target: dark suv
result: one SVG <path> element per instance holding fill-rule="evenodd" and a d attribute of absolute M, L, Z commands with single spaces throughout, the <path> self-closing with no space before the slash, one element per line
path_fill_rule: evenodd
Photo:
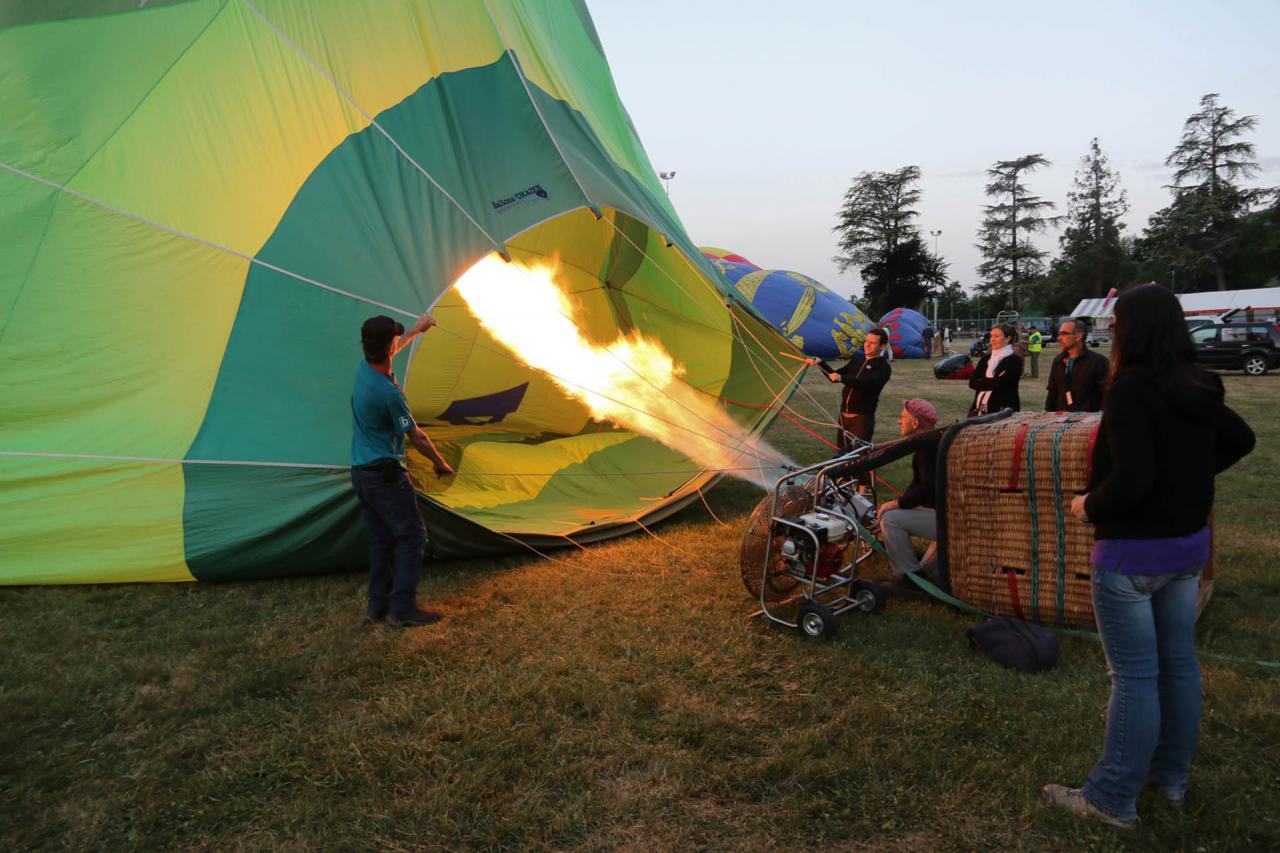
<path fill-rule="evenodd" d="M 1259 376 L 1280 366 L 1280 333 L 1274 325 L 1267 323 L 1238 323 L 1216 323 L 1202 326 L 1191 331 L 1191 336 L 1196 348 L 1197 360 L 1204 367 L 1214 369 L 1242 370 L 1251 376 Z"/>

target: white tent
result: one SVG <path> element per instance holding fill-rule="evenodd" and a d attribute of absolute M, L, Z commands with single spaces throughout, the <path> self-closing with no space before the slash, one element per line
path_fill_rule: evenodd
<path fill-rule="evenodd" d="M 1115 298 L 1109 300 L 1104 298 L 1085 299 L 1080 302 L 1070 314 L 1071 317 L 1080 318 L 1092 318 L 1097 326 L 1097 320 L 1113 317 L 1113 313 Z"/>
<path fill-rule="evenodd" d="M 1280 312 L 1280 287 L 1269 287 L 1234 291 L 1213 291 L 1183 294 L 1179 296 L 1185 314 L 1190 316 L 1197 315 L 1216 315 L 1231 309 L 1251 307 L 1255 312 Z"/>
<path fill-rule="evenodd" d="M 1178 295 L 1185 314 L 1189 316 L 1217 315 L 1232 309 L 1250 307 L 1257 312 L 1273 313 L 1280 312 L 1280 286 L 1230 291 L 1211 291 Z M 1098 298 L 1082 300 L 1071 313 L 1072 317 L 1091 318 L 1096 326 L 1108 327 L 1114 314 L 1115 299 Z"/>

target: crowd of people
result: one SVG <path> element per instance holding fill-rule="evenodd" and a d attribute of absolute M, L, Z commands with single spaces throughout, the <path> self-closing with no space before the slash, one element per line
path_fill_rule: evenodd
<path fill-rule="evenodd" d="M 1196 366 L 1194 350 L 1177 297 L 1155 284 L 1127 290 L 1116 302 L 1111 360 L 1087 348 L 1085 323 L 1064 319 L 1057 331 L 1058 352 L 1049 367 L 1044 412 L 1102 412 L 1087 491 L 1071 500 L 1070 513 L 1095 529 L 1090 573 L 1093 605 L 1112 683 L 1102 754 L 1081 787 L 1047 784 L 1040 794 L 1046 806 L 1128 830 L 1137 824 L 1137 795 L 1148 786 L 1177 806 L 1185 799 L 1189 767 L 1197 744 L 1202 700 L 1194 634 L 1200 575 L 1209 559 L 1214 477 L 1254 449 L 1254 435 L 1246 423 L 1226 405 L 1221 378 Z M 911 482 L 901 496 L 880 505 L 879 530 L 896 579 L 911 573 L 932 579 L 937 535 L 934 497 L 937 488 L 938 412 L 926 399 L 907 399 L 897 420 L 902 437 L 932 432 L 933 438 L 913 454 Z M 968 383 L 974 392 L 969 417 L 1021 408 L 1022 357 L 1015 351 L 1020 329 L 1008 322 L 991 327 L 989 350 L 981 356 Z M 860 439 L 872 440 L 876 404 L 891 375 L 889 369 L 826 370 L 829 381 L 845 383 L 840 423 L 856 415 Z M 1035 377 L 1042 333 L 1032 329 L 1026 350 Z M 869 362 L 887 336 L 879 334 L 865 352 Z M 912 537 L 932 543 L 923 556 L 917 554 Z"/>
<path fill-rule="evenodd" d="M 1194 635 L 1199 577 L 1210 556 L 1211 533 L 1208 525 L 1215 476 L 1253 450 L 1254 436 L 1247 424 L 1225 404 L 1222 380 L 1195 365 L 1195 352 L 1176 297 L 1154 284 L 1126 290 L 1116 301 L 1111 360 L 1086 348 L 1083 323 L 1068 318 L 1057 331 L 1059 352 L 1050 365 L 1044 408 L 1048 412 L 1102 412 L 1087 491 L 1071 500 L 1071 514 L 1095 529 L 1091 578 L 1093 605 L 1113 684 L 1102 754 L 1081 787 L 1047 784 L 1040 792 L 1045 805 L 1127 829 L 1137 824 L 1137 795 L 1147 786 L 1177 805 L 1185 799 L 1189 767 L 1197 744 L 1202 702 Z M 412 627 L 435 623 L 441 615 L 418 607 L 416 592 L 427 536 L 403 460 L 406 437 L 430 461 L 437 477 L 454 471 L 415 422 L 390 365 L 395 354 L 436 322 L 426 313 L 409 331 L 388 316 L 370 318 L 362 328 L 363 361 L 359 364 L 351 399 L 353 417 L 352 482 L 370 534 L 369 580 L 366 622 Z M 897 423 L 900 436 L 927 436 L 912 457 L 912 481 L 899 497 L 880 505 L 877 524 L 896 577 L 934 573 L 933 547 L 918 557 L 912 538 L 935 542 L 939 412 L 927 399 L 911 398 L 904 401 Z M 857 439 L 873 441 L 879 400 L 892 375 L 886 330 L 875 329 L 866 336 L 861 356 L 838 369 L 813 358 L 829 382 L 841 384 L 838 443 L 842 453 Z M 974 391 L 969 417 L 1020 408 L 1023 360 L 1015 350 L 1020 331 L 1012 324 L 997 324 L 968 384 Z M 1028 347 L 1032 376 L 1036 376 L 1040 333 L 1035 330 L 1035 348 Z"/>

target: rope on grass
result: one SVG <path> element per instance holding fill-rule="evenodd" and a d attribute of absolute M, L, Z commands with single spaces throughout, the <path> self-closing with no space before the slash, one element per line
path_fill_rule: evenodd
<path fill-rule="evenodd" d="M 636 524 L 637 526 L 656 541 L 665 546 L 680 553 L 686 553 L 684 550 L 675 545 L 664 540 L 637 519 L 631 519 L 632 523 Z"/>
<path fill-rule="evenodd" d="M 701 487 L 696 490 L 696 491 L 706 509 L 715 522 L 720 526 L 728 529 L 730 526 L 720 519 L 710 506 Z"/>

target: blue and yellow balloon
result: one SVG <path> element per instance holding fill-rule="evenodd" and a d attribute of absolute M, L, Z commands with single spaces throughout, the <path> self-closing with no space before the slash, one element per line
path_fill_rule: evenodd
<path fill-rule="evenodd" d="M 824 359 L 848 358 L 859 350 L 866 335 L 875 326 L 862 312 L 818 281 L 801 273 L 784 270 L 761 269 L 741 256 L 725 250 L 703 247 L 702 252 L 712 260 L 745 299 L 807 355 Z"/>

